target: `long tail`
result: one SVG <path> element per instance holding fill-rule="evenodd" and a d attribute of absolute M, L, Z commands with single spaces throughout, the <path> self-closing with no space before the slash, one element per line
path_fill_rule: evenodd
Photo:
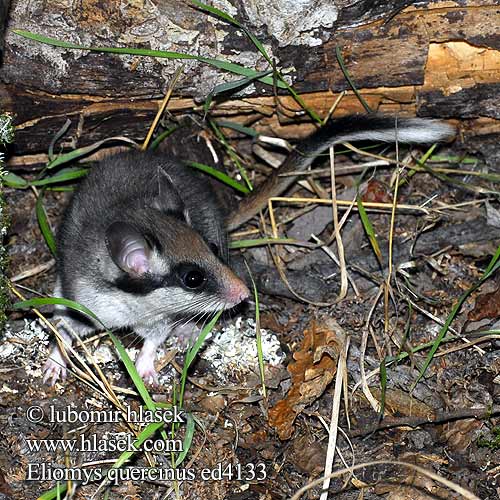
<path fill-rule="evenodd" d="M 312 163 L 316 157 L 331 146 L 339 143 L 360 140 L 367 140 L 389 142 L 422 143 L 429 143 L 447 141 L 453 138 L 456 133 L 455 128 L 445 122 L 427 119 L 399 119 L 378 115 L 353 115 L 331 121 L 300 143 L 290 154 L 279 168 L 274 171 L 257 189 L 241 201 L 237 210 L 230 215 L 228 223 L 228 230 L 236 229 L 266 207 L 270 197 L 279 196 L 295 181 L 296 177 L 282 175 L 294 172 L 305 171 Z"/>

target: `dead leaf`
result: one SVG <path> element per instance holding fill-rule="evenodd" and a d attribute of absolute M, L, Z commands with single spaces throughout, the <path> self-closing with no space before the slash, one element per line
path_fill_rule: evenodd
<path fill-rule="evenodd" d="M 476 437 L 478 429 L 484 426 L 484 422 L 473 419 L 466 419 L 448 423 L 445 426 L 442 435 L 443 438 L 447 443 L 450 449 L 458 453 L 464 453 L 468 448 Z"/>
<path fill-rule="evenodd" d="M 304 338 L 298 350 L 293 356 L 295 362 L 290 363 L 288 370 L 292 378 L 292 385 L 285 399 L 278 402 L 269 412 L 269 424 L 277 430 L 280 439 L 290 439 L 294 429 L 293 424 L 297 415 L 301 413 L 305 407 L 309 405 L 322 395 L 324 391 L 333 379 L 335 375 L 338 356 L 345 339 L 345 334 L 339 325 L 332 318 L 327 318 L 321 326 L 313 321 L 310 328 L 304 331 Z"/>
<path fill-rule="evenodd" d="M 449 498 L 449 491 L 438 484 L 432 479 L 426 476 L 404 468 L 396 469 L 393 477 L 388 478 L 384 478 L 384 481 L 376 485 L 375 492 L 380 495 L 387 494 L 387 499 L 394 500 L 433 500 L 437 498 Z M 439 456 L 433 455 L 426 455 L 410 453 L 403 453 L 399 458 L 402 462 L 413 463 L 424 468 L 428 468 L 430 464 L 435 463 Z"/>
<path fill-rule="evenodd" d="M 391 415 L 414 416 L 429 418 L 431 418 L 433 414 L 433 409 L 423 402 L 413 397 L 409 394 L 399 389 L 393 389 L 389 388 L 386 392 L 385 407 L 386 411 Z M 371 391 L 376 398 L 380 400 L 381 396 L 380 387 L 370 387 Z"/>
<path fill-rule="evenodd" d="M 323 471 L 325 466 L 326 448 L 312 436 L 303 435 L 295 439 L 294 439 L 289 453 L 286 459 L 300 470 L 315 477 Z"/>
<path fill-rule="evenodd" d="M 0 468 L 0 493 L 2 497 L 5 496 L 6 498 L 12 496 L 13 492 L 8 482 L 7 481 L 5 476 L 2 470 Z"/>
<path fill-rule="evenodd" d="M 364 202 L 392 203 L 392 198 L 391 193 L 387 185 L 375 179 L 373 179 L 368 182 L 365 190 L 362 196 L 363 203 Z"/>
<path fill-rule="evenodd" d="M 475 308 L 468 314 L 468 319 L 474 321 L 478 321 L 487 318 L 498 318 L 498 312 L 500 309 L 500 287 L 495 290 L 496 291 L 479 296 L 476 300 Z"/>
<path fill-rule="evenodd" d="M 214 415 L 220 412 L 225 408 L 227 404 L 227 400 L 221 395 L 214 395 L 212 396 L 208 396 L 203 398 L 199 402 L 200 407 L 202 408 L 210 414 Z"/>

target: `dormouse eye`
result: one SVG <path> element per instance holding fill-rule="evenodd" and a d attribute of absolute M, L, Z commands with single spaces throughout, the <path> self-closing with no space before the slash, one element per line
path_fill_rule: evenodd
<path fill-rule="evenodd" d="M 192 289 L 198 289 L 202 287 L 205 283 L 207 278 L 200 270 L 193 269 L 185 273 L 182 278 L 183 283 L 187 288 Z"/>

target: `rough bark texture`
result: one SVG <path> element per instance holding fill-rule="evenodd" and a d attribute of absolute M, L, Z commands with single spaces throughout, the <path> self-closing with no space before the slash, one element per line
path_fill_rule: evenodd
<path fill-rule="evenodd" d="M 251 0 L 221 1 L 212 4 L 229 13 L 253 30 L 308 104 L 322 115 L 326 115 L 340 91 L 349 88 L 337 62 L 334 48 L 341 47 L 347 67 L 371 107 L 383 111 L 463 120 L 463 133 L 478 150 L 485 150 L 494 166 L 497 153 L 494 147 L 500 134 L 498 102 L 500 83 L 500 14 L 495 1 L 477 0 L 411 2 L 394 0 L 387 2 L 332 0 L 304 2 Z M 242 31 L 181 1 L 163 0 L 154 3 L 136 0 L 123 5 L 119 0 L 104 2 L 93 0 L 69 1 L 13 0 L 0 86 L 0 98 L 5 108 L 15 113 L 18 127 L 16 145 L 18 156 L 45 152 L 50 140 L 68 117 L 73 121 L 68 136 L 71 143 L 80 146 L 114 135 L 143 137 L 157 109 L 157 102 L 180 61 L 77 51 L 52 47 L 24 39 L 13 33 L 12 28 L 23 29 L 83 45 L 143 47 L 181 52 L 226 60 L 261 70 L 269 66 Z M 242 123 L 251 123 L 257 130 L 286 137 L 300 137 L 311 131 L 307 126 L 298 126 L 294 113 L 277 112 L 271 89 L 260 83 L 246 90 L 246 98 L 227 102 L 216 111 Z M 176 113 L 190 109 L 219 83 L 242 78 L 189 59 L 175 93 L 187 97 L 173 99 L 169 108 Z M 349 92 L 335 112 L 339 115 L 363 110 L 356 97 Z M 298 109 L 292 98 L 285 97 L 283 109 Z"/>

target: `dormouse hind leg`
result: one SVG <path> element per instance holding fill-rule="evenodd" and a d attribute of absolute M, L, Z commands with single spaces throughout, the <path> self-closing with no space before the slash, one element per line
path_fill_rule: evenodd
<path fill-rule="evenodd" d="M 79 335 L 84 336 L 92 331 L 96 328 L 89 323 L 84 323 L 83 317 L 81 322 L 72 311 L 61 305 L 55 305 L 53 322 L 56 326 L 64 345 L 68 347 L 72 345 L 72 332 L 76 332 Z M 52 342 L 51 351 L 47 360 L 43 368 L 43 383 L 49 382 L 52 386 L 59 380 L 65 380 L 67 373 L 67 365 L 65 357 L 61 351 L 57 342 Z M 58 278 L 54 291 L 54 297 L 61 297 L 61 291 L 60 282 Z"/>

